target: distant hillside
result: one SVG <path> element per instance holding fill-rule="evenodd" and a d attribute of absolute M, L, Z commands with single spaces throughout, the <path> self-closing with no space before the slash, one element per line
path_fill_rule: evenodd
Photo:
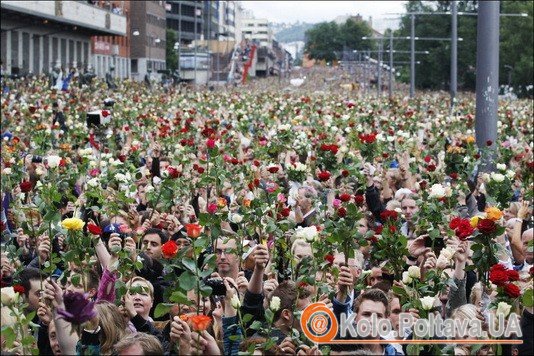
<path fill-rule="evenodd" d="M 298 23 L 294 24 L 279 26 L 274 26 L 273 28 L 275 37 L 277 41 L 285 43 L 289 42 L 304 41 L 305 39 L 305 32 L 309 29 L 314 26 L 314 24 L 308 23 Z"/>

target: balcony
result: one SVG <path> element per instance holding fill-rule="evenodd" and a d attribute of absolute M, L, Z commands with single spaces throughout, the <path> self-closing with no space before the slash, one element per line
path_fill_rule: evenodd
<path fill-rule="evenodd" d="M 73 1 L 24 1 L 2 0 L 1 5 L 2 11 L 10 11 L 27 15 L 39 18 L 44 18 L 58 23 L 69 24 L 93 31 L 99 35 L 126 35 L 126 17 L 91 5 L 85 2 Z"/>

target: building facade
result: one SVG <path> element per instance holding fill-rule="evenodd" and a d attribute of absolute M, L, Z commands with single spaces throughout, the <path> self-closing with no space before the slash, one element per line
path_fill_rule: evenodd
<path fill-rule="evenodd" d="M 131 77 L 135 80 L 143 80 L 148 73 L 153 77 L 159 77 L 158 72 L 166 69 L 166 1 L 130 1 L 130 36 Z"/>
<path fill-rule="evenodd" d="M 126 17 L 101 7 L 86 2 L 74 1 L 6 1 L 1 1 L 1 60 L 4 71 L 8 74 L 16 74 L 20 75 L 50 73 L 54 67 L 61 67 L 67 70 L 73 67 L 82 70 L 92 66 L 91 47 L 91 36 L 106 36 L 113 35 L 124 36 L 126 32 Z"/>
<path fill-rule="evenodd" d="M 241 19 L 241 31 L 243 39 L 247 39 L 258 43 L 260 47 L 265 47 L 272 48 L 273 34 L 272 30 L 267 19 L 257 19 L 250 17 Z"/>

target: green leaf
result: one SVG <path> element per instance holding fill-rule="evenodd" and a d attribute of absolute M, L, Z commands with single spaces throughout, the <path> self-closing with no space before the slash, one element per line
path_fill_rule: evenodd
<path fill-rule="evenodd" d="M 174 291 L 169 298 L 169 301 L 174 303 L 183 304 L 189 305 L 191 302 L 185 294 L 180 291 Z"/>
<path fill-rule="evenodd" d="M 428 233 L 429 237 L 433 240 L 439 238 L 440 234 L 440 231 L 438 229 L 434 229 L 432 230 Z"/>
<path fill-rule="evenodd" d="M 196 262 L 189 258 L 184 258 L 182 261 L 183 266 L 187 269 L 193 273 L 195 273 L 197 269 L 197 267 Z"/>
<path fill-rule="evenodd" d="M 173 304 L 161 303 L 159 303 L 156 307 L 154 311 L 154 317 L 157 318 L 158 318 L 166 314 L 170 311 Z"/>
<path fill-rule="evenodd" d="M 531 288 L 527 290 L 526 290 L 523 295 L 522 298 L 522 302 L 525 307 L 533 307 L 534 305 L 534 298 L 533 289 Z"/>
<path fill-rule="evenodd" d="M 256 331 L 261 329 L 262 325 L 262 323 L 260 321 L 256 320 L 249 326 L 251 327 L 248 327 L 252 330 L 256 330 Z"/>
<path fill-rule="evenodd" d="M 242 318 L 242 322 L 245 324 L 252 320 L 253 316 L 253 315 L 246 313 L 248 314 L 245 314 Z"/>
<path fill-rule="evenodd" d="M 207 285 L 203 284 L 202 286 L 201 284 L 200 291 L 201 295 L 205 297 L 210 296 L 212 293 L 212 287 L 211 287 Z"/>
<path fill-rule="evenodd" d="M 179 285 L 183 290 L 189 291 L 189 290 L 193 289 L 196 283 L 196 276 L 192 273 L 188 271 L 186 271 L 182 273 L 178 279 Z"/>
<path fill-rule="evenodd" d="M 6 327 L 8 328 L 3 328 L 1 333 L 2 337 L 6 340 L 6 347 L 8 348 L 12 348 L 13 346 L 13 344 L 16 338 L 16 334 L 13 328 L 11 327 Z"/>

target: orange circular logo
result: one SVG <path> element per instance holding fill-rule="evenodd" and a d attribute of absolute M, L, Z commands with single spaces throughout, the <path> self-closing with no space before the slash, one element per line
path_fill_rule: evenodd
<path fill-rule="evenodd" d="M 300 321 L 301 328 L 304 333 L 312 342 L 319 343 L 327 343 L 333 340 L 337 334 L 338 328 L 338 323 L 333 312 L 323 303 L 313 303 L 304 309 Z"/>

